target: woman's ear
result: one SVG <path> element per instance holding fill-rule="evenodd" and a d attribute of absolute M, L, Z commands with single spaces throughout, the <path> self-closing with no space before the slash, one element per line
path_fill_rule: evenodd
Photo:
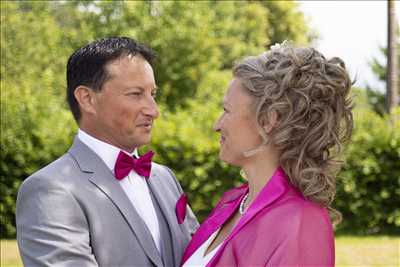
<path fill-rule="evenodd" d="M 262 126 L 265 131 L 265 133 L 269 134 L 277 124 L 278 120 L 278 116 L 277 112 L 273 110 L 273 111 L 268 112 L 268 114 L 263 118 L 261 122 L 262 122 Z"/>
<path fill-rule="evenodd" d="M 80 85 L 75 89 L 74 94 L 75 97 L 78 103 L 79 103 L 80 109 L 82 113 L 86 113 L 95 114 L 96 112 L 95 103 L 96 101 L 95 96 L 95 92 L 91 89 L 85 86 Z"/>

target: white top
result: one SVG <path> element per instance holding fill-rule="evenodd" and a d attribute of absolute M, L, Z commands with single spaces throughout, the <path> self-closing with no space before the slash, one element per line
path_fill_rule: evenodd
<path fill-rule="evenodd" d="M 157 216 L 155 210 L 151 197 L 146 178 L 137 174 L 133 169 L 126 178 L 118 181 L 134 207 L 145 223 L 152 236 L 158 251 L 160 251 L 160 234 Z M 99 140 L 79 129 L 78 134 L 78 138 L 101 158 L 114 175 L 114 168 L 120 149 L 114 146 Z M 124 152 L 129 155 L 133 155 L 137 156 L 137 151 L 136 149 L 132 154 L 125 151 Z"/>
<path fill-rule="evenodd" d="M 183 265 L 182 267 L 187 267 L 191 266 L 202 267 L 206 266 L 208 263 L 218 250 L 222 244 L 223 243 L 221 243 L 206 255 L 204 255 L 209 246 L 215 238 L 219 232 L 220 228 L 218 228 L 191 256 L 190 257 Z"/>

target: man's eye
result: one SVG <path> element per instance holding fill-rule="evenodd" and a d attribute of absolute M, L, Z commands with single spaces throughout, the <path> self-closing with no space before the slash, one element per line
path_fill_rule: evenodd
<path fill-rule="evenodd" d="M 143 93 L 140 92 L 131 92 L 127 95 L 139 96 Z"/>
<path fill-rule="evenodd" d="M 155 91 L 153 92 L 151 93 L 153 94 L 151 94 L 153 98 L 156 98 L 157 96 L 157 92 Z"/>

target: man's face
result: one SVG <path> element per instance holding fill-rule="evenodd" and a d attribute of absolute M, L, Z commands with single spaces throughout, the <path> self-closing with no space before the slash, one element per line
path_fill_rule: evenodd
<path fill-rule="evenodd" d="M 101 91 L 95 93 L 94 104 L 95 114 L 92 123 L 95 132 L 96 138 L 120 148 L 129 152 L 133 151 L 134 149 L 150 142 L 153 122 L 159 115 L 159 110 L 155 101 L 156 87 L 152 66 L 145 59 L 138 55 L 133 56 L 126 56 L 109 63 L 106 67 L 111 78 L 104 83 Z"/>

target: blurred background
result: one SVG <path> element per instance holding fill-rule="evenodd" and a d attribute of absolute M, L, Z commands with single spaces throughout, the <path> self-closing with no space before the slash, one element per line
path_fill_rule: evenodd
<path fill-rule="evenodd" d="M 168 165 L 176 174 L 190 200 L 190 205 L 201 222 L 225 191 L 244 182 L 237 169 L 218 161 L 218 135 L 212 132 L 212 125 L 222 111 L 221 100 L 231 77 L 232 64 L 242 57 L 261 53 L 274 44 L 286 39 L 300 45 L 313 45 L 328 57 L 338 56 L 344 59 L 356 80 L 353 90 L 355 105 L 355 126 L 353 138 L 343 157 L 346 163 L 337 180 L 338 191 L 335 206 L 343 215 L 343 221 L 336 229 L 337 266 L 400 266 L 400 129 L 398 100 L 386 101 L 399 93 L 399 83 L 386 83 L 388 76 L 387 66 L 388 46 L 388 3 L 381 1 L 110 1 L 1 1 L 1 141 L 0 190 L 1 266 L 21 266 L 15 242 L 15 203 L 17 191 L 22 181 L 31 174 L 66 152 L 71 144 L 77 128 L 65 100 L 66 61 L 73 51 L 93 40 L 108 36 L 129 36 L 147 44 L 158 53 L 155 69 L 157 83 L 161 90 L 158 99 L 162 115 L 155 124 L 152 144 L 142 150 L 153 149 L 156 153 L 155 161 Z M 400 44 L 397 19 L 391 47 L 395 47 L 395 62 L 400 58 Z M 391 17 L 399 10 L 400 3 L 393 2 Z M 398 66 L 393 71 L 398 80 Z"/>

